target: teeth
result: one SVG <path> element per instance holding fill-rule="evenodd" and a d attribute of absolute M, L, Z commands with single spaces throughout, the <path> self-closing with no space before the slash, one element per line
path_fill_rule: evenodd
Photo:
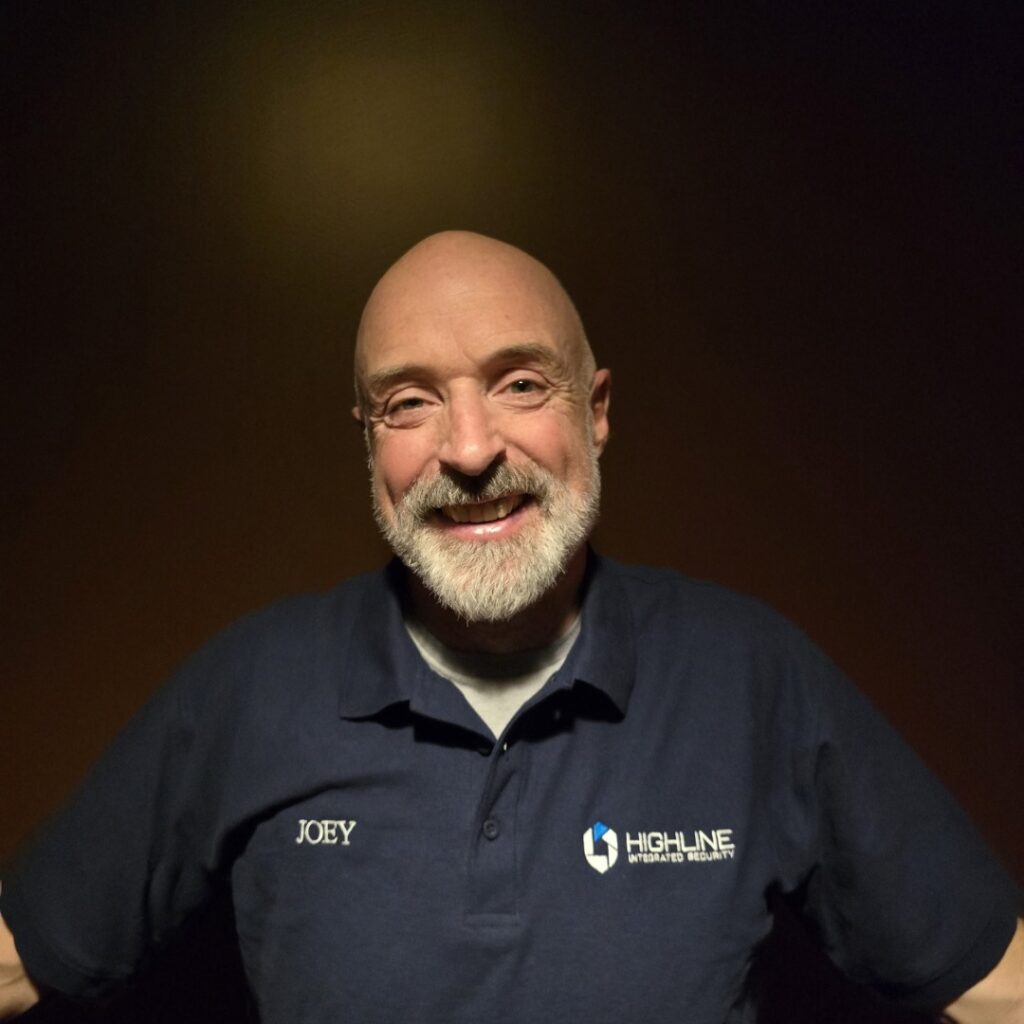
<path fill-rule="evenodd" d="M 518 507 L 524 499 L 522 495 L 501 498 L 493 501 L 469 505 L 452 505 L 446 506 L 441 510 L 446 517 L 457 523 L 482 523 L 503 519 Z"/>

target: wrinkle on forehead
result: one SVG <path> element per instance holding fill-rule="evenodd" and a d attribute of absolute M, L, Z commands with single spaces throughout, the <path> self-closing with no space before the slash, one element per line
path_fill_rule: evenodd
<path fill-rule="evenodd" d="M 567 293 L 549 269 L 528 254 L 506 243 L 470 232 L 448 231 L 427 237 L 402 256 L 382 277 L 370 295 L 361 319 L 356 339 L 355 368 L 357 393 L 362 399 L 365 376 L 377 350 L 401 323 L 426 313 L 438 318 L 464 310 L 476 302 L 483 306 L 500 298 L 500 304 L 524 319 L 542 320 L 563 351 L 566 361 L 581 385 L 588 388 L 596 366 L 578 314 Z"/>

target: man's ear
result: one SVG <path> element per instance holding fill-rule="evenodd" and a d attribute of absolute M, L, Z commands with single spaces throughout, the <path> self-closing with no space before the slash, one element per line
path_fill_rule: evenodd
<path fill-rule="evenodd" d="M 609 416 L 611 385 L 611 371 L 607 369 L 598 369 L 594 375 L 589 402 L 592 419 L 594 444 L 599 455 L 604 451 L 610 432 Z"/>
<path fill-rule="evenodd" d="M 361 407 L 357 404 L 352 407 L 351 414 L 356 421 L 357 421 L 361 428 L 365 427 L 365 423 L 363 413 Z"/>

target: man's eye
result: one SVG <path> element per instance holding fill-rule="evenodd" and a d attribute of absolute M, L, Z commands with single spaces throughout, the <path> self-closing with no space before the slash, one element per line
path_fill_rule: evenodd
<path fill-rule="evenodd" d="M 513 378 L 502 386 L 500 393 L 506 400 L 521 406 L 523 405 L 530 406 L 543 402 L 547 396 L 548 390 L 543 382 L 532 378 Z"/>
<path fill-rule="evenodd" d="M 429 415 L 431 407 L 424 398 L 416 396 L 408 396 L 393 400 L 387 404 L 384 414 L 385 421 L 388 425 L 398 427 L 415 426 Z"/>

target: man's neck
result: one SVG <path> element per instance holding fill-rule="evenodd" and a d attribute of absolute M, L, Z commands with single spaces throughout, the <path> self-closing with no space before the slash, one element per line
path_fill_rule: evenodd
<path fill-rule="evenodd" d="M 553 588 L 540 599 L 509 620 L 498 622 L 466 622 L 440 604 L 429 589 L 412 573 L 408 574 L 410 599 L 413 612 L 426 629 L 445 645 L 456 650 L 504 653 L 543 647 L 565 635 L 572 626 L 579 613 L 581 592 L 586 565 L 587 551 L 585 545 L 572 557 L 565 571 Z"/>

